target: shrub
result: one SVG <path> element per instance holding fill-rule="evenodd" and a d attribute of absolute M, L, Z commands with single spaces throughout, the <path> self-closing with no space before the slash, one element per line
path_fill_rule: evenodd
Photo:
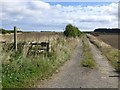
<path fill-rule="evenodd" d="M 3 34 L 7 34 L 8 33 L 9 34 L 14 33 L 14 30 L 10 30 L 0 29 L 0 32 Z M 19 33 L 23 31 L 17 31 Z"/>

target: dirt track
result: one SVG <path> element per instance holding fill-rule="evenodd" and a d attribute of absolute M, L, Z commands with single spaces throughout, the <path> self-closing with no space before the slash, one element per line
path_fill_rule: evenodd
<path fill-rule="evenodd" d="M 82 41 L 80 41 L 80 44 L 76 48 L 70 60 L 71 61 L 66 62 L 64 66 L 59 69 L 59 73 L 58 73 L 51 78 L 50 80 L 46 80 L 39 84 L 38 87 L 41 88 L 118 88 L 118 78 L 116 77 L 111 77 L 118 75 L 115 71 L 110 65 L 107 60 L 102 54 L 94 45 L 89 42 L 90 48 L 92 52 L 97 65 L 97 67 L 93 69 L 86 68 L 81 66 L 80 64 L 80 60 L 81 62 L 83 56 L 82 47 Z"/>

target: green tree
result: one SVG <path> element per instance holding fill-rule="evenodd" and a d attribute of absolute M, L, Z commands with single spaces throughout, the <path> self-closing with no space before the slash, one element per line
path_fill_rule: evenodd
<path fill-rule="evenodd" d="M 79 37 L 81 34 L 80 30 L 76 27 L 70 24 L 68 24 L 65 29 L 64 34 L 65 36 L 70 37 Z"/>

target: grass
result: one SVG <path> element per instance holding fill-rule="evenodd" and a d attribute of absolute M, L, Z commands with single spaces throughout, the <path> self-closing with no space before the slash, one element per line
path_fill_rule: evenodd
<path fill-rule="evenodd" d="M 87 35 L 87 36 L 92 43 L 98 47 L 107 58 L 110 62 L 113 67 L 118 71 L 120 71 L 120 63 L 118 62 L 120 62 L 119 58 L 120 52 L 119 50 L 114 48 L 100 40 L 99 40 L 93 36 L 89 35 Z"/>
<path fill-rule="evenodd" d="M 94 68 L 96 65 L 95 60 L 94 62 L 93 56 L 90 50 L 86 37 L 84 37 L 83 42 L 83 48 L 84 58 L 81 62 L 81 64 L 83 67 Z"/>
<path fill-rule="evenodd" d="M 6 49 L 12 46 L 11 45 L 5 46 L 2 47 L 6 47 L 2 52 L 2 84 L 4 88 L 13 88 L 30 87 L 34 87 L 35 84 L 36 86 L 36 82 L 49 78 L 52 74 L 56 72 L 56 70 L 68 60 L 69 60 L 70 56 L 72 53 L 74 49 L 79 42 L 79 39 L 67 38 L 67 39 L 64 37 L 57 37 L 56 39 L 55 37 L 51 43 L 51 52 L 49 54 L 45 53 L 46 54 L 36 55 L 37 56 L 32 55 L 25 57 L 23 57 L 22 51 L 23 47 L 17 46 L 19 47 L 17 52 L 12 51 L 14 50 Z"/>

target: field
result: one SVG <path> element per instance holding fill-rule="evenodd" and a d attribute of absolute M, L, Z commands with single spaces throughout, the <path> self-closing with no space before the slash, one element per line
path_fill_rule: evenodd
<path fill-rule="evenodd" d="M 119 39 L 120 35 L 116 34 L 99 34 L 99 36 L 95 36 L 99 39 L 100 39 L 106 43 L 117 49 L 119 48 L 120 50 L 119 46 L 120 48 L 119 43 Z"/>
<path fill-rule="evenodd" d="M 20 41 L 45 41 L 52 38 L 53 37 L 57 36 L 57 35 L 61 36 L 64 34 L 60 32 L 59 33 L 57 32 L 31 32 L 29 33 L 18 33 L 17 36 L 17 40 Z M 13 42 L 14 40 L 13 41 L 14 37 L 13 39 L 13 34 L 5 34 L 7 35 L 2 35 L 2 39 L 0 39 L 0 41 L 2 41 Z"/>

